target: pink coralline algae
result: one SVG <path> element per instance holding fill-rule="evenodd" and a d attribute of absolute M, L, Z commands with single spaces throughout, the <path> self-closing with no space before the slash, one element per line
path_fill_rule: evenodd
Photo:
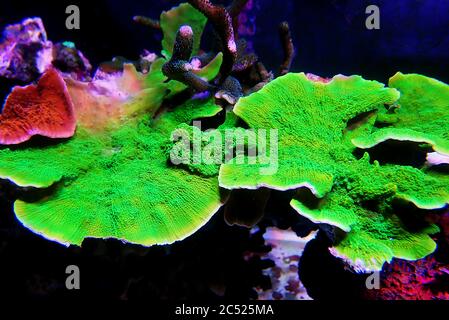
<path fill-rule="evenodd" d="M 34 18 L 30 19 L 25 19 L 22 23 L 8 26 L 3 33 L 3 41 L 0 45 L 0 76 L 27 82 L 34 80 L 36 76 L 44 72 L 51 62 L 52 50 L 52 43 L 48 41 L 46 31 L 40 18 Z"/>
<path fill-rule="evenodd" d="M 385 270 L 381 282 L 379 290 L 368 290 L 367 294 L 369 298 L 379 300 L 449 300 L 448 284 L 445 289 L 443 284 L 449 276 L 449 265 L 437 261 L 434 256 L 430 256 L 423 259 L 415 261 L 394 260 Z"/>
<path fill-rule="evenodd" d="M 36 79 L 50 67 L 53 66 L 64 72 L 68 73 L 80 80 L 89 76 L 92 67 L 87 59 L 79 51 L 75 49 L 71 43 L 62 43 L 54 44 L 48 40 L 45 28 L 40 18 L 29 18 L 22 21 L 21 23 L 8 26 L 3 33 L 3 40 L 0 44 L 0 77 L 3 77 L 24 82 L 30 82 Z"/>

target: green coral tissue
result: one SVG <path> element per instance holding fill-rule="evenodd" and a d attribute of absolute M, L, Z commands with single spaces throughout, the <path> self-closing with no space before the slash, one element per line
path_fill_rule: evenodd
<path fill-rule="evenodd" d="M 221 110 L 210 100 L 197 100 L 188 102 L 172 111 L 164 113 L 153 120 L 150 114 L 126 120 L 119 127 L 98 132 L 88 130 L 79 125 L 75 136 L 69 140 L 46 146 L 24 149 L 4 149 L 0 151 L 0 165 L 2 178 L 7 178 L 22 186 L 51 187 L 47 196 L 35 202 L 16 201 L 14 207 L 17 217 L 25 226 L 47 238 L 66 244 L 79 244 L 87 237 L 122 239 L 129 242 L 147 245 L 170 243 L 185 238 L 206 223 L 222 204 L 217 179 L 187 173 L 169 163 L 166 154 L 165 146 L 170 143 L 171 132 L 182 123 L 191 121 L 195 117 L 208 117 Z"/>
<path fill-rule="evenodd" d="M 360 137 L 370 135 L 376 118 L 381 115 L 386 106 L 394 105 L 402 95 L 401 102 L 405 105 L 403 112 L 413 112 L 411 104 L 419 96 L 421 109 L 428 108 L 427 113 L 421 112 L 422 118 L 415 123 L 416 131 L 429 124 L 422 124 L 424 117 L 429 117 L 430 122 L 439 120 L 433 118 L 447 101 L 447 91 L 443 92 L 442 84 L 423 77 L 421 81 L 412 80 L 414 87 L 403 78 L 416 76 L 396 76 L 391 83 L 394 88 L 387 88 L 378 82 L 365 80 L 358 76 L 346 77 L 337 75 L 329 83 L 310 81 L 305 74 L 292 73 L 273 81 L 260 91 L 240 100 L 234 110 L 235 114 L 248 124 L 251 129 L 271 128 L 279 130 L 278 154 L 278 171 L 271 175 L 262 174 L 261 165 L 227 163 L 221 167 L 219 179 L 222 187 L 229 189 L 253 189 L 264 187 L 281 190 L 298 189 L 298 194 L 290 203 L 297 212 L 315 222 L 330 224 L 342 230 L 344 234 L 331 250 L 333 254 L 346 260 L 358 271 L 380 270 L 384 262 L 389 261 L 394 257 L 413 260 L 421 258 L 434 251 L 435 244 L 429 235 L 439 230 L 431 224 L 418 230 L 409 230 L 392 208 L 393 201 L 399 199 L 412 203 L 419 208 L 428 209 L 441 208 L 449 202 L 449 184 L 446 176 L 412 167 L 393 164 L 380 165 L 377 161 L 372 161 L 367 153 L 361 158 L 355 156 L 356 145 L 352 143 Z M 445 140 L 444 127 L 433 131 L 432 140 L 437 141 Z M 310 197 L 304 196 L 304 189 L 312 191 L 318 203 L 310 203 Z M 365 116 L 367 120 L 353 127 L 354 119 Z M 436 88 L 423 88 L 432 85 Z"/>
<path fill-rule="evenodd" d="M 210 98 L 190 100 L 171 110 L 160 109 L 164 99 L 187 88 L 184 84 L 174 81 L 167 81 L 161 70 L 166 59 L 160 58 L 153 62 L 150 72 L 146 75 L 138 73 L 132 65 L 125 65 L 122 73 L 108 76 L 109 85 L 104 86 L 104 81 L 80 82 L 66 78 L 67 88 L 73 102 L 77 123 L 76 133 L 72 138 L 62 141 L 54 141 L 37 146 L 4 148 L 0 150 L 0 178 L 12 180 L 18 186 L 44 189 L 46 196 L 34 202 L 16 201 L 14 208 L 17 217 L 27 228 L 59 243 L 80 245 L 85 237 L 104 238 L 117 238 L 128 242 L 146 245 L 171 243 L 185 238 L 203 226 L 222 205 L 222 196 L 216 176 L 208 177 L 199 173 L 192 173 L 172 165 L 169 161 L 166 148 L 170 143 L 171 134 L 178 126 L 190 124 L 194 119 L 214 116 L 221 110 Z M 161 26 L 164 36 L 162 46 L 164 55 L 170 58 L 174 43 L 174 36 L 181 25 L 189 24 L 194 31 L 195 45 L 194 54 L 198 53 L 202 32 L 207 20 L 201 13 L 188 4 L 183 4 L 161 15 Z M 223 58 L 219 53 L 209 64 L 194 72 L 209 81 L 217 77 Z"/>

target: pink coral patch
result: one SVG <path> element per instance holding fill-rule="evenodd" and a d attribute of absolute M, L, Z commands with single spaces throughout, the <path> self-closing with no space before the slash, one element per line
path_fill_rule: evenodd
<path fill-rule="evenodd" d="M 307 73 L 306 75 L 308 79 L 315 82 L 328 83 L 332 81 L 332 79 L 330 78 L 325 78 L 311 73 Z"/>
<path fill-rule="evenodd" d="M 0 117 L 0 144 L 6 145 L 17 144 L 27 141 L 34 135 L 39 135 L 51 138 L 67 138 L 73 136 L 76 126 L 76 122 L 73 105 L 69 95 L 64 81 L 56 70 L 49 68 L 40 79 L 37 85 L 31 85 L 24 87 L 15 87 L 7 99 Z"/>

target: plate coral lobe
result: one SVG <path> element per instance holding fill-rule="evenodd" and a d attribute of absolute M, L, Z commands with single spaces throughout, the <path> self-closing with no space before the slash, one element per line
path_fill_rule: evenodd
<path fill-rule="evenodd" d="M 16 216 L 26 227 L 47 238 L 67 245 L 72 244 L 80 245 L 85 238 L 114 238 L 147 246 L 170 243 L 183 239 L 202 227 L 222 205 L 223 201 L 216 177 L 202 177 L 172 166 L 168 161 L 166 149 L 170 142 L 171 133 L 181 124 L 190 124 L 194 119 L 212 117 L 222 110 L 211 98 L 191 99 L 171 110 L 159 110 L 164 98 L 188 88 L 181 83 L 169 82 L 162 72 L 163 58 L 153 62 L 147 74 L 138 73 L 132 65 L 124 65 L 123 70 L 109 75 L 98 70 L 93 80 L 84 82 L 66 77 L 68 90 L 58 71 L 51 69 L 44 74 L 36 87 L 18 88 L 10 95 L 1 128 L 10 135 L 17 134 L 17 128 L 11 128 L 6 118 L 10 109 L 9 105 L 24 101 L 33 107 L 28 115 L 36 112 L 41 119 L 56 122 L 64 128 L 68 127 L 72 131 L 56 137 L 69 139 L 30 148 L 5 148 L 0 151 L 0 175 L 18 185 L 45 188 L 52 186 L 47 196 L 35 202 L 17 200 L 14 205 Z M 173 28 L 186 18 L 178 11 L 190 5 L 173 8 L 170 14 L 176 18 L 162 22 L 162 30 Z M 71 116 L 64 119 L 56 112 L 64 103 L 52 104 L 48 99 L 61 96 L 58 92 L 63 92 Z M 197 34 L 204 26 L 204 18 L 192 21 Z M 221 59 L 215 59 L 208 65 L 215 74 L 221 63 Z M 211 76 L 207 67 L 199 71 L 206 79 Z M 46 93 L 36 98 L 27 92 Z M 171 56 L 173 48 L 166 47 L 165 53 Z M 48 109 L 40 108 L 39 103 L 45 105 Z M 9 142 L 22 143 L 17 139 Z"/>
<path fill-rule="evenodd" d="M 358 159 L 354 154 L 356 146 L 350 141 L 372 130 L 374 119 L 369 119 L 354 130 L 347 130 L 348 123 L 361 114 L 372 113 L 381 113 L 385 105 L 390 106 L 396 103 L 400 96 L 397 90 L 374 81 L 368 81 L 358 76 L 347 77 L 337 76 L 329 82 L 318 82 L 309 79 L 306 75 L 290 73 L 271 82 L 258 92 L 241 99 L 233 111 L 253 129 L 264 128 L 279 128 L 279 171 L 274 175 L 260 175 L 258 165 L 224 164 L 220 170 L 220 186 L 231 189 L 267 187 L 280 190 L 297 189 L 302 186 L 313 192 L 317 203 L 309 204 L 302 189 L 293 199 L 290 205 L 302 215 L 317 223 L 326 223 L 341 229 L 346 234 L 330 249 L 333 254 L 344 259 L 357 271 L 364 272 L 380 270 L 385 262 L 389 262 L 394 257 L 412 260 L 420 259 L 433 252 L 436 246 L 429 234 L 439 232 L 435 225 L 423 226 L 420 230 L 409 231 L 399 217 L 395 215 L 392 206 L 394 199 L 403 199 L 423 208 L 430 209 L 441 208 L 449 202 L 449 191 L 447 176 L 410 167 L 391 164 L 381 165 L 376 161 L 372 162 L 368 153 Z"/>

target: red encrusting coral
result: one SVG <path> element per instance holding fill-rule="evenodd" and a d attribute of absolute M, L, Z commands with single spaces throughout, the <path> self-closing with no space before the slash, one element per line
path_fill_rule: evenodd
<path fill-rule="evenodd" d="M 367 294 L 369 299 L 382 300 L 449 300 L 449 291 L 441 285 L 449 275 L 449 265 L 439 262 L 434 256 L 430 256 L 423 259 L 416 261 L 395 260 L 384 270 L 379 290 L 368 290 Z"/>
<path fill-rule="evenodd" d="M 380 286 L 380 290 L 367 290 L 367 298 L 378 300 L 449 300 L 449 261 L 447 258 L 449 251 L 449 211 L 442 214 L 438 213 L 429 215 L 430 220 L 435 223 L 440 227 L 441 232 L 438 238 L 438 248 L 435 253 L 423 259 L 415 261 L 407 261 L 398 259 L 394 259 L 391 264 L 386 264 L 382 273 Z"/>
<path fill-rule="evenodd" d="M 76 122 L 73 105 L 64 81 L 56 69 L 50 69 L 45 72 L 36 85 L 34 84 L 24 87 L 15 87 L 7 98 L 0 117 L 0 144 L 6 145 L 17 144 L 27 141 L 33 136 L 39 135 L 51 138 L 69 138 L 75 133 Z"/>

